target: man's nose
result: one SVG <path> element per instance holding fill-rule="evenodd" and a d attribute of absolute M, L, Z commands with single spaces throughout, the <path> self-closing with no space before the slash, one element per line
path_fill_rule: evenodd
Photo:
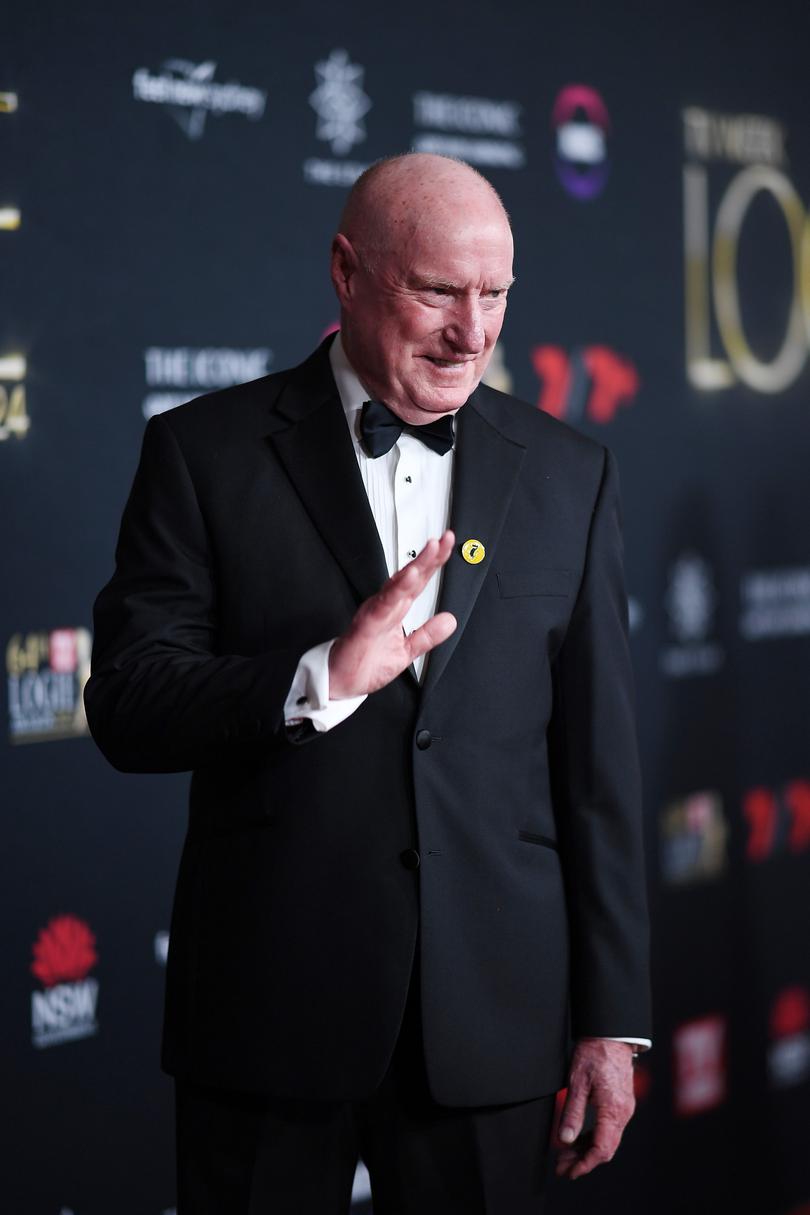
<path fill-rule="evenodd" d="M 458 353 L 479 354 L 484 350 L 486 338 L 480 305 L 477 299 L 462 299 L 457 302 L 444 328 L 444 336 Z"/>

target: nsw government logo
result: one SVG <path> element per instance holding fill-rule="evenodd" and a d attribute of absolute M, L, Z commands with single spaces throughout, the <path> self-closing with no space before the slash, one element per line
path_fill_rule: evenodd
<path fill-rule="evenodd" d="M 335 159 L 309 158 L 303 162 L 304 181 L 317 185 L 351 186 L 367 167 L 367 163 L 339 159 L 351 152 L 355 144 L 365 141 L 367 134 L 364 119 L 373 104 L 363 88 L 365 68 L 350 61 L 348 53 L 345 49 L 334 49 L 326 59 L 314 65 L 317 88 L 310 94 L 309 101 L 317 116 L 315 137 L 328 144 Z"/>
<path fill-rule="evenodd" d="M 210 60 L 198 64 L 177 57 L 164 61 L 159 72 L 153 73 L 142 67 L 135 70 L 132 79 L 133 96 L 136 101 L 161 104 L 189 139 L 198 140 L 203 136 L 208 115 L 218 116 L 237 114 L 255 121 L 261 118 L 265 112 L 267 93 L 257 88 L 245 86 L 234 81 L 222 83 L 214 80 L 217 64 Z"/>
<path fill-rule="evenodd" d="M 802 986 L 792 986 L 781 991 L 774 1001 L 770 1015 L 770 1032 L 771 1040 L 768 1050 L 768 1068 L 771 1082 L 774 1087 L 782 1088 L 805 1082 L 810 1078 L 810 992 Z"/>
<path fill-rule="evenodd" d="M 99 986 L 97 979 L 88 976 L 98 961 L 95 937 L 87 924 L 76 916 L 64 914 L 52 918 L 41 931 L 33 947 L 33 960 L 30 970 L 41 983 L 41 989 L 31 993 L 32 1045 L 41 1048 L 92 1036 L 98 1032 L 96 1014 Z"/>
<path fill-rule="evenodd" d="M 84 628 L 61 628 L 52 631 L 13 635 L 6 646 L 6 659 L 10 742 L 15 743 L 36 742 L 80 736 L 88 732 L 82 696 L 90 671 L 91 634 Z"/>
<path fill-rule="evenodd" d="M 661 668 L 666 675 L 673 678 L 710 674 L 721 667 L 725 657 L 723 648 L 711 638 L 711 633 L 717 598 L 710 566 L 701 556 L 693 552 L 685 552 L 671 565 L 665 603 L 675 643 L 664 648 L 660 657 Z"/>

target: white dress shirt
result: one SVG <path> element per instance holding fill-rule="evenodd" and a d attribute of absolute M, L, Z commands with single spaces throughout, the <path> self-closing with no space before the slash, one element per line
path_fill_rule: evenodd
<path fill-rule="evenodd" d="M 330 349 L 330 361 L 351 436 L 358 465 L 383 548 L 389 576 L 403 567 L 421 551 L 428 539 L 440 537 L 446 529 L 449 517 L 454 451 L 440 455 L 405 431 L 387 454 L 373 459 L 367 456 L 360 439 L 359 425 L 362 406 L 370 398 L 348 361 L 338 333 Z M 291 726 L 307 718 L 320 733 L 342 722 L 363 702 L 365 696 L 329 701 L 328 656 L 334 639 L 307 650 L 300 661 L 285 706 L 285 722 Z M 407 613 L 402 623 L 407 634 L 415 630 L 436 613 L 442 573 L 437 571 Z M 419 656 L 413 664 L 421 681 L 428 655 Z"/>
<path fill-rule="evenodd" d="M 362 406 L 370 398 L 347 359 L 338 332 L 328 355 L 350 432 L 359 468 L 382 544 L 389 576 L 404 566 L 420 552 L 429 538 L 440 538 L 449 522 L 454 450 L 440 456 L 415 437 L 404 431 L 387 454 L 372 459 L 366 454 L 360 439 L 359 423 Z M 333 639 L 309 649 L 300 659 L 285 705 L 285 721 L 288 727 L 309 719 L 318 732 L 326 732 L 350 716 L 366 699 L 366 695 L 330 701 L 328 661 Z M 436 613 L 442 572 L 438 570 L 408 611 L 402 625 L 409 634 Z M 610 1038 L 647 1049 L 652 1043 L 646 1038 Z M 413 665 L 421 681 L 429 654 L 416 659 Z"/>

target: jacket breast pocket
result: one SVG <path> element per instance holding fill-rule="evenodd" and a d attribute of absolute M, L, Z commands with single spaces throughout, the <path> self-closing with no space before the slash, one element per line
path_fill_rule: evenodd
<path fill-rule="evenodd" d="M 496 574 L 500 597 L 505 599 L 540 596 L 551 597 L 568 597 L 570 592 L 571 571 L 567 569 L 542 568 L 529 570 L 500 571 Z"/>

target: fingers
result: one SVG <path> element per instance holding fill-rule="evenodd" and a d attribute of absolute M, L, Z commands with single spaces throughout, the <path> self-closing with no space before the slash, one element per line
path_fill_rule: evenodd
<path fill-rule="evenodd" d="M 574 1180 L 589 1173 L 598 1166 L 609 1162 L 615 1154 L 621 1141 L 622 1129 L 614 1120 L 607 1118 L 598 1119 L 593 1132 L 585 1136 L 576 1144 L 562 1151 L 558 1156 L 557 1174 Z"/>
<path fill-rule="evenodd" d="M 443 642 L 454 632 L 457 626 L 457 619 L 450 612 L 441 612 L 431 618 L 424 624 L 410 634 L 406 641 L 409 658 L 411 662 Z"/>
<path fill-rule="evenodd" d="M 623 1132 L 634 1111 L 631 1056 L 627 1044 L 603 1039 L 584 1039 L 579 1042 L 575 1050 L 567 1099 L 560 1119 L 559 1140 L 563 1145 L 558 1153 L 556 1174 L 575 1180 L 612 1159 L 620 1144 Z M 596 1113 L 593 1132 L 583 1135 L 582 1129 L 588 1103 Z"/>
<path fill-rule="evenodd" d="M 455 540 L 454 533 L 448 529 L 439 540 L 432 539 L 428 541 L 418 556 L 387 580 L 379 592 L 364 604 L 361 609 L 362 617 L 360 622 L 362 626 L 375 630 L 385 629 L 400 624 L 412 604 L 416 600 L 435 573 L 446 563 L 452 553 Z"/>
<path fill-rule="evenodd" d="M 561 1118 L 558 1135 L 562 1143 L 567 1144 L 573 1143 L 581 1133 L 585 1117 L 589 1091 L 589 1084 L 572 1076 Z"/>

